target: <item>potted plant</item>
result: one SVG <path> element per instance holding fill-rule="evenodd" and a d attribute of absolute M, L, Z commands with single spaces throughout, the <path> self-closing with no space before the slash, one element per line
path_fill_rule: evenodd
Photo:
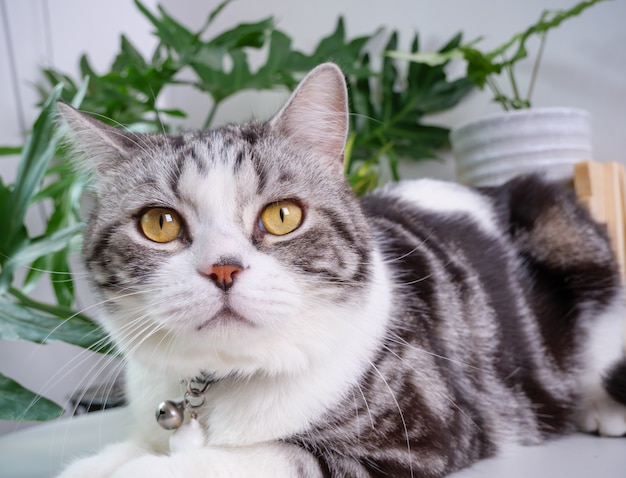
<path fill-rule="evenodd" d="M 604 0 L 587 0 L 579 3 L 567 10 L 544 11 L 537 22 L 491 51 L 479 51 L 476 45 L 480 39 L 462 45 L 457 48 L 441 53 L 422 52 L 411 54 L 396 51 L 387 53 L 392 57 L 429 65 L 436 65 L 456 59 L 466 60 L 467 66 L 467 77 L 480 89 L 488 88 L 493 93 L 493 100 L 501 105 L 505 112 L 466 122 L 451 131 L 450 140 L 457 163 L 457 179 L 461 182 L 478 186 L 494 185 L 505 181 L 519 174 L 541 171 L 547 178 L 560 179 L 573 177 L 573 164 L 592 158 L 591 124 L 588 112 L 573 108 L 531 108 L 531 100 L 548 32 L 557 27 L 564 21 L 581 13 L 588 8 Z M 514 70 L 519 62 L 528 56 L 526 44 L 531 37 L 539 37 L 540 42 L 526 93 L 523 95 Z M 499 76 L 506 76 L 509 86 L 509 93 L 498 83 Z"/>

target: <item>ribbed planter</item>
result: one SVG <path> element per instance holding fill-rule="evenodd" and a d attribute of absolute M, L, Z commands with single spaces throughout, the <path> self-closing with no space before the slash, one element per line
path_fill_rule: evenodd
<path fill-rule="evenodd" d="M 583 110 L 568 108 L 536 108 L 525 110 L 519 110 L 491 116 L 466 124 L 452 130 L 450 137 L 453 152 L 457 162 L 457 180 L 462 183 L 478 186 L 487 186 L 500 184 L 520 174 L 539 172 L 551 179 L 565 179 L 573 177 L 573 163 L 592 159 L 591 127 L 589 114 Z"/>

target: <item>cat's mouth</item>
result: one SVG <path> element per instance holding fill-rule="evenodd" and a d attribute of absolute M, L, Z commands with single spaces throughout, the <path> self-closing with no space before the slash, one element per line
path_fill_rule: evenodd
<path fill-rule="evenodd" d="M 199 331 L 210 327 L 223 326 L 239 325 L 254 326 L 254 323 L 242 315 L 235 311 L 229 306 L 225 304 L 218 312 L 198 326 L 197 329 Z"/>

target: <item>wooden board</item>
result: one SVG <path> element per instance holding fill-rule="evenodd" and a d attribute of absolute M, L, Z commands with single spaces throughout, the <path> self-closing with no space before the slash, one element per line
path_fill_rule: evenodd
<path fill-rule="evenodd" d="M 622 284 L 626 286 L 626 174 L 622 165 L 616 162 L 602 163 L 588 161 L 574 165 L 574 186 L 579 199 L 589 210 L 595 220 L 606 226 L 614 252 L 618 261 Z M 626 316 L 625 322 L 624 337 L 626 350 Z"/>

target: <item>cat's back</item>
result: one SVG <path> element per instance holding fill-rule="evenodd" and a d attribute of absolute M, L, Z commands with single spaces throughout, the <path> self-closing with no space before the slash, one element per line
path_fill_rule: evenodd
<path fill-rule="evenodd" d="M 395 319 L 400 340 L 443 359 L 437 359 L 440 377 L 450 384 L 449 396 L 468 404 L 472 416 L 478 416 L 500 433 L 521 437 L 524 442 L 537 442 L 547 435 L 559 434 L 572 428 L 571 416 L 578 392 L 576 375 L 582 364 L 584 351 L 582 339 L 589 323 L 620 300 L 620 282 L 607 234 L 577 202 L 574 194 L 566 186 L 549 182 L 535 176 L 516 178 L 500 187 L 475 189 L 452 183 L 429 180 L 410 181 L 386 187 L 364 198 L 362 204 L 395 282 L 396 298 Z"/>
<path fill-rule="evenodd" d="M 385 187 L 364 198 L 363 207 L 389 266 L 396 271 L 400 286 L 410 285 L 421 296 L 429 289 L 442 289 L 440 281 L 451 281 L 466 292 L 471 286 L 487 295 L 489 305 L 499 315 L 517 315 L 501 304 L 511 303 L 519 310 L 522 301 L 540 319 L 545 316 L 543 309 L 557 310 L 565 315 L 572 307 L 580 308 L 584 305 L 607 305 L 613 300 L 620 285 L 616 262 L 605 228 L 594 221 L 586 209 L 579 204 L 573 190 L 567 184 L 548 181 L 538 176 L 530 175 L 516 178 L 500 186 L 488 188 L 472 188 L 454 183 L 427 179 L 403 182 Z M 472 298 L 472 291 L 462 296 Z"/>
<path fill-rule="evenodd" d="M 408 245 L 416 246 L 416 239 L 422 248 L 439 245 L 450 247 L 447 253 L 462 252 L 469 255 L 473 249 L 490 245 L 490 249 L 504 248 L 517 257 L 547 261 L 554 266 L 585 265 L 591 269 L 595 267 L 606 268 L 609 276 L 615 273 L 615 261 L 605 229 L 594 221 L 586 210 L 578 204 L 574 192 L 564 183 L 547 181 L 537 175 L 519 177 L 500 186 L 488 188 L 473 188 L 450 182 L 428 179 L 406 181 L 386 186 L 363 199 L 364 211 L 370 219 L 379 241 L 383 244 L 404 239 Z M 483 249 L 480 254 L 483 259 L 490 253 L 489 249 Z"/>
<path fill-rule="evenodd" d="M 363 201 L 366 209 L 371 215 L 376 216 L 385 207 L 390 207 L 394 204 L 394 209 L 400 210 L 405 214 L 411 214 L 436 215 L 445 220 L 469 220 L 480 226 L 487 232 L 495 232 L 496 224 L 496 216 L 491 199 L 476 189 L 452 182 L 433 179 L 416 179 L 403 181 L 396 183 L 391 183 L 365 197 Z"/>
<path fill-rule="evenodd" d="M 504 260 L 510 249 L 509 241 L 505 239 L 506 228 L 496 201 L 489 194 L 455 183 L 429 179 L 421 179 L 391 184 L 363 198 L 363 208 L 389 266 L 401 275 L 399 283 L 412 284 L 414 288 L 424 289 L 428 284 L 448 276 L 457 266 L 465 270 L 464 276 L 469 272 L 487 271 L 489 265 Z M 489 256 L 493 256 L 492 261 L 486 261 Z"/>

